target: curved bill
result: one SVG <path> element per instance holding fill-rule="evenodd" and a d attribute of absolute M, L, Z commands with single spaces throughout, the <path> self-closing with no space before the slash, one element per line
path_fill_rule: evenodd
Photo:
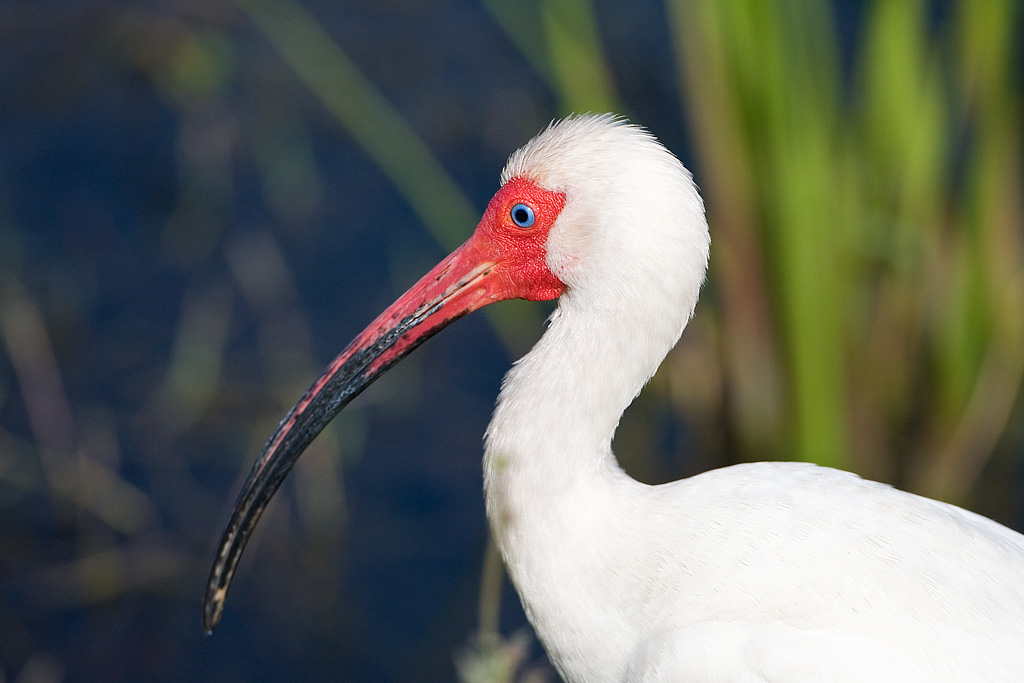
<path fill-rule="evenodd" d="M 227 592 L 241 554 L 265 507 L 303 451 L 341 409 L 379 376 L 424 341 L 458 318 L 487 304 L 516 296 L 509 284 L 501 258 L 493 258 L 477 234 L 441 262 L 367 327 L 330 365 L 286 416 L 259 456 L 244 485 L 222 539 L 209 579 L 203 607 L 203 628 L 208 634 L 220 621 Z"/>

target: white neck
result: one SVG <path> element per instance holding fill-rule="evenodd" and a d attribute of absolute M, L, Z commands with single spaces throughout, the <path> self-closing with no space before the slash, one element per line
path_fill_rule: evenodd
<path fill-rule="evenodd" d="M 500 496 L 509 475 L 519 475 L 537 468 L 544 480 L 559 485 L 596 466 L 618 469 L 609 446 L 620 417 L 678 339 L 681 323 L 667 320 L 654 325 L 648 320 L 640 326 L 639 314 L 603 310 L 591 303 L 577 301 L 574 291 L 564 294 L 546 332 L 533 349 L 507 372 L 487 434 L 484 467 L 488 494 Z"/>
<path fill-rule="evenodd" d="M 507 374 L 486 439 L 484 466 L 487 509 L 494 536 L 529 617 L 557 666 L 576 668 L 584 658 L 587 666 L 608 667 L 626 661 L 622 655 L 616 660 L 609 647 L 607 662 L 593 659 L 595 655 L 569 652 L 575 633 L 606 630 L 618 640 L 634 626 L 623 622 L 602 581 L 618 572 L 606 563 L 623 561 L 615 552 L 597 554 L 597 547 L 607 547 L 614 526 L 643 487 L 620 470 L 609 445 L 620 417 L 679 336 L 681 322 L 668 320 L 638 328 L 632 314 L 597 310 L 594 302 L 579 302 L 567 291 L 543 339 Z M 629 600 L 630 585 L 615 588 L 621 600 Z"/>

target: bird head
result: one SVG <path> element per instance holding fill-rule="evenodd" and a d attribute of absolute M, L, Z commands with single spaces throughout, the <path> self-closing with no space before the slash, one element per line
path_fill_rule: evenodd
<path fill-rule="evenodd" d="M 628 324 L 632 309 L 657 304 L 664 329 L 664 343 L 674 344 L 693 309 L 707 263 L 708 235 L 701 202 L 687 169 L 648 133 L 617 118 L 607 115 L 573 117 L 553 124 L 512 155 L 502 175 L 502 185 L 488 205 L 473 235 L 414 285 L 348 345 L 289 412 L 253 466 L 224 533 L 209 580 L 203 614 L 204 628 L 209 632 L 220 620 L 226 594 L 242 552 L 263 510 L 302 452 L 334 416 L 368 385 L 417 346 L 455 320 L 479 308 L 505 299 L 549 300 L 561 297 L 560 307 L 614 308 L 623 324 Z"/>

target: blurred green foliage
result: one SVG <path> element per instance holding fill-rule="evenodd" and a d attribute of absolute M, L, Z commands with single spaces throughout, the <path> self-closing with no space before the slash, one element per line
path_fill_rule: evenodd
<path fill-rule="evenodd" d="M 725 394 L 734 396 L 727 419 L 737 434 L 738 457 L 792 457 L 850 469 L 935 497 L 965 504 L 1000 442 L 1018 400 L 1023 364 L 1021 315 L 1024 310 L 1020 97 L 1011 67 L 1016 56 L 1017 2 L 956 3 L 943 23 L 935 25 L 928 2 L 871 3 L 848 67 L 843 67 L 834 17 L 824 3 L 676 2 L 672 14 L 691 128 L 705 173 L 702 183 L 721 261 L 711 271 L 722 304 L 715 325 L 725 340 L 720 358 Z"/>

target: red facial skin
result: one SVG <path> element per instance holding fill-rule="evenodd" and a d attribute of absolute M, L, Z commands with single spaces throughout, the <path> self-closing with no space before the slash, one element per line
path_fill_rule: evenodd
<path fill-rule="evenodd" d="M 219 622 L 227 592 L 239 558 L 266 505 L 305 448 L 344 406 L 391 366 L 450 323 L 479 308 L 505 299 L 519 298 L 536 301 L 556 299 L 565 287 L 550 270 L 545 261 L 548 233 L 565 204 L 565 194 L 545 189 L 528 179 L 517 177 L 504 184 L 491 200 L 473 235 L 401 296 L 344 349 L 287 415 L 253 466 L 222 538 L 209 580 L 203 613 L 203 628 L 209 633 Z M 533 208 L 535 220 L 532 225 L 523 229 L 512 220 L 512 207 L 521 203 Z"/>
<path fill-rule="evenodd" d="M 545 261 L 547 239 L 552 225 L 565 205 L 565 194 L 543 189 L 525 178 L 514 178 L 504 185 L 492 198 L 474 234 L 466 244 L 455 252 L 453 256 L 467 248 L 480 251 L 480 258 L 494 260 L 502 285 L 492 285 L 500 300 L 518 298 L 536 301 L 549 300 L 559 297 L 565 286 L 550 271 Z M 535 211 L 535 223 L 528 228 L 518 227 L 511 218 L 511 208 L 520 203 L 526 204 Z"/>

